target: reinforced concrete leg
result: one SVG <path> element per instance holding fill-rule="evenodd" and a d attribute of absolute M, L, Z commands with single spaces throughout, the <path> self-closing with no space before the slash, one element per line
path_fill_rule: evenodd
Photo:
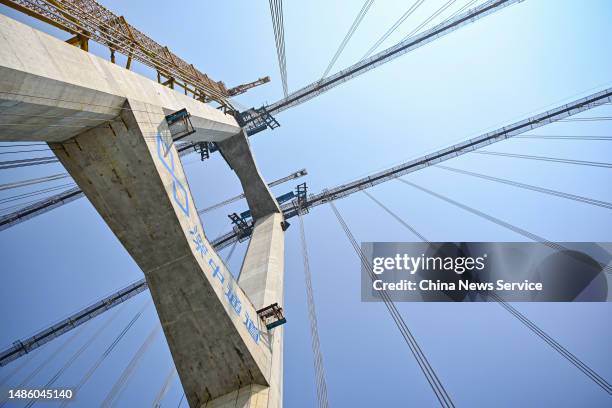
<path fill-rule="evenodd" d="M 239 277 L 239 284 L 251 301 L 257 310 L 275 303 L 282 307 L 284 306 L 284 232 L 281 225 L 284 219 L 282 213 L 273 213 L 258 219 L 256 222 Z M 283 373 L 283 339 L 284 327 L 280 325 L 269 332 L 272 355 L 271 370 L 269 378 L 270 386 L 268 408 L 282 407 Z"/>
<path fill-rule="evenodd" d="M 279 213 L 273 213 L 260 218 L 256 222 L 239 277 L 238 283 L 255 308 L 260 309 L 276 302 L 282 307 L 284 303 L 284 232 L 281 225 L 284 217 Z M 204 404 L 201 408 L 282 408 L 283 370 L 283 326 L 279 326 L 266 333 L 264 326 L 262 336 L 270 345 L 272 355 L 271 359 L 270 372 L 268 377 L 269 387 L 253 386 L 246 387 Z"/>
<path fill-rule="evenodd" d="M 256 220 L 254 228 L 243 263 L 238 281 L 240 286 L 251 301 L 256 310 L 277 302 L 281 307 L 283 303 L 284 247 L 284 232 L 281 225 L 284 217 L 279 213 L 272 213 Z"/>
<path fill-rule="evenodd" d="M 273 213 L 280 213 L 279 206 L 260 173 L 255 162 L 246 133 L 242 130 L 240 133 L 217 143 L 220 150 L 230 167 L 234 170 L 240 181 L 247 201 L 253 217 L 256 220 L 263 216 Z"/>
<path fill-rule="evenodd" d="M 125 104 L 119 117 L 64 142 L 51 144 L 60 160 L 145 274 L 165 335 L 190 406 L 198 407 L 235 393 L 233 405 L 212 405 L 233 407 L 248 394 L 251 407 L 268 392 L 272 357 L 267 338 L 259 333 L 266 330 L 249 299 L 225 268 L 204 234 L 177 151 L 170 143 L 162 108 L 130 100 Z"/>
<path fill-rule="evenodd" d="M 258 171 L 246 134 L 242 132 L 217 144 L 228 163 L 236 173 L 240 180 L 255 223 L 253 231 L 241 270 L 238 282 L 257 310 L 275 303 L 283 308 L 284 302 L 284 232 L 281 225 L 284 219 L 277 202 Z M 260 390 L 253 388 L 244 389 L 226 397 L 231 400 L 230 405 L 218 405 L 225 407 L 259 407 L 276 408 L 282 407 L 283 369 L 283 326 L 278 326 L 262 336 L 268 339 L 272 351 L 271 369 L 269 375 L 269 387 Z M 242 394 L 246 397 L 243 404 Z"/>

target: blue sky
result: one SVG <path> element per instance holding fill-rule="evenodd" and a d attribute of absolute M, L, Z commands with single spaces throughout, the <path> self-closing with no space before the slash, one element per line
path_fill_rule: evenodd
<path fill-rule="evenodd" d="M 307 181 L 313 192 L 345 182 L 612 85 L 610 48 L 612 4 L 609 0 L 526 0 L 384 65 L 306 103 L 277 115 L 282 126 L 250 139 L 263 177 L 271 181 L 304 167 L 310 172 Z M 610 397 L 496 304 L 410 304 L 397 305 L 457 406 L 500 406 L 609 407 Z M 314 209 L 305 219 L 331 406 L 436 406 L 435 398 L 382 304 L 360 303 L 359 262 L 327 205 Z M 0 288 L 0 344 L 6 345 L 143 276 L 139 269 L 87 200 L 82 199 L 0 233 L 2 284 Z M 209 75 L 231 86 L 270 74 L 272 82 L 236 99 L 243 105 L 256 106 L 277 100 L 282 93 L 267 2 L 210 2 L 106 1 L 102 3 Z M 554 241 L 612 241 L 610 211 L 431 168 L 405 177 L 412 181 Z M 294 90 L 320 77 L 363 2 L 359 1 L 286 2 L 284 6 L 289 89 Z M 612 379 L 612 305 L 608 304 L 522 304 L 516 307 L 607 379 Z M 390 181 L 370 191 L 431 240 L 445 241 L 522 241 L 523 237 L 399 183 Z M 286 256 L 285 407 L 312 407 L 316 403 L 298 227 L 294 225 L 287 232 Z M 612 202 L 610 169 L 468 154 L 446 165 Z M 363 195 L 357 194 L 336 203 L 359 241 L 409 241 L 417 239 Z M 106 395 L 132 355 L 158 321 L 150 307 L 80 394 L 78 406 L 96 406 Z M 202 164 L 194 154 L 184 161 L 196 204 L 202 208 L 241 192 L 237 179 L 218 155 Z M 610 162 L 612 145 L 610 141 L 545 140 L 517 139 L 491 146 L 486 150 Z M 165 341 L 160 337 L 152 346 L 119 402 L 119 406 L 150 404 L 172 362 Z M 409 3 L 378 0 L 374 4 L 335 67 L 339 69 L 358 59 L 408 7 Z M 125 304 L 116 321 L 64 375 L 58 385 L 75 383 L 146 300 L 148 292 Z M 557 123 L 532 132 L 543 135 L 611 135 L 611 122 Z M 209 239 L 229 229 L 228 213 L 246 209 L 245 201 L 206 215 L 202 220 Z M 59 164 L 1 171 L 0 183 L 63 172 Z M 10 380 L 15 385 L 61 345 L 61 339 L 33 353 L 28 365 Z M 432 0 L 382 46 L 398 41 L 443 1 Z M 63 351 L 30 382 L 42 386 L 74 350 L 72 346 Z M 84 326 L 73 344 L 83 344 L 108 316 Z M 163 406 L 176 406 L 182 392 L 176 383 L 165 398 Z M 238 272 L 246 244 L 240 244 L 229 265 L 234 273 Z M 1 11 L 50 32 L 57 32 L 2 7 Z M 612 105 L 582 115 L 611 116 Z M 278 196 L 294 188 L 292 183 L 274 188 Z M 106 56 L 106 50 L 92 46 L 93 52 Z M 0 368 L 0 380 L 12 370 Z M 136 68 L 151 77 L 149 69 Z"/>

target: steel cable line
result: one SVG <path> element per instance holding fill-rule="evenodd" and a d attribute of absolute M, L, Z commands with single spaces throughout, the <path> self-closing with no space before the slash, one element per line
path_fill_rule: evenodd
<path fill-rule="evenodd" d="M 0 200 L 0 204 L 4 204 L 10 202 L 42 194 L 60 189 L 68 187 L 73 187 L 77 185 L 72 182 L 48 188 L 36 190 L 32 192 L 24 193 L 7 197 Z"/>
<path fill-rule="evenodd" d="M 561 140 L 565 139 L 570 140 L 574 140 L 597 141 L 608 141 L 612 140 L 612 136 L 576 136 L 554 135 L 525 135 L 521 136 L 516 136 L 515 139 L 550 139 Z"/>
<path fill-rule="evenodd" d="M 208 207 L 202 209 L 197 211 L 199 215 L 209 212 L 216 209 L 221 208 L 227 205 L 245 198 L 244 193 L 243 192 L 242 194 L 235 196 Z"/>
<path fill-rule="evenodd" d="M 517 182 L 510 180 L 494 177 L 479 173 L 468 171 L 437 164 L 439 165 L 434 165 L 434 167 L 461 174 L 509 185 L 520 188 L 567 199 L 577 202 L 585 203 L 591 205 L 609 209 L 612 209 L 612 203 L 572 194 L 527 184 Z"/>
<path fill-rule="evenodd" d="M 54 156 L 48 156 L 46 157 L 40 157 L 28 159 L 13 160 L 9 161 L 4 161 L 0 162 L 0 170 L 38 165 L 49 164 L 59 162 L 59 160 Z"/>
<path fill-rule="evenodd" d="M 44 386 L 43 389 L 49 389 L 62 375 L 93 343 L 108 327 L 116 318 L 124 308 L 119 308 L 113 313 L 109 317 L 86 341 L 66 362 L 51 378 Z M 32 399 L 24 406 L 28 408 L 32 407 L 35 403 L 40 401 L 40 399 Z"/>
<path fill-rule="evenodd" d="M 468 206 L 423 187 L 398 177 L 396 180 L 442 200 L 446 202 L 503 227 L 527 238 L 535 242 L 538 242 L 558 251 L 569 251 L 566 247 L 557 243 L 549 241 L 542 237 L 516 226 L 476 209 Z M 612 273 L 612 266 L 600 265 L 601 268 L 608 273 Z"/>
<path fill-rule="evenodd" d="M 546 112 L 546 115 L 542 114 L 538 116 L 542 117 L 537 121 L 535 119 L 530 122 L 537 126 L 538 124 L 543 122 L 543 120 L 559 120 L 557 118 L 561 113 L 566 114 L 575 113 L 588 106 L 588 109 L 593 108 L 595 103 L 599 105 L 604 104 L 609 104 L 609 102 L 603 102 L 598 94 L 597 99 L 596 100 L 594 94 L 588 103 L 585 101 L 578 105 L 576 100 L 573 105 L 564 105 L 563 107 L 553 111 Z M 501 128 L 500 132 L 507 134 L 507 137 L 513 136 L 516 137 L 514 134 L 522 129 L 526 128 L 525 124 L 519 123 L 513 126 Z M 465 153 L 469 151 L 469 148 L 478 144 L 482 145 L 482 143 L 478 143 L 474 142 L 474 143 L 463 144 L 463 146 L 459 145 L 461 148 L 454 149 L 452 153 L 453 155 Z M 489 143 L 499 140 L 499 135 L 492 134 L 491 137 L 497 136 L 492 140 Z M 451 154 L 445 154 L 444 157 L 451 157 Z"/>
<path fill-rule="evenodd" d="M 11 154 L 31 153 L 36 152 L 47 152 L 51 150 L 52 149 L 33 149 L 31 150 L 12 151 L 10 152 L 0 152 L 0 155 Z"/>
<path fill-rule="evenodd" d="M 288 93 L 287 74 L 286 56 L 285 47 L 284 21 L 283 4 L 282 0 L 276 0 L 278 5 L 278 10 L 279 10 L 278 14 L 280 30 L 280 34 L 282 49 L 283 70 L 284 74 L 284 91 L 285 97 Z"/>
<path fill-rule="evenodd" d="M 46 152 L 50 152 L 61 151 L 64 149 L 50 147 L 46 142 L 47 147 L 42 149 L 37 148 L 33 149 L 13 151 L 7 152 L 0 152 L 0 155 L 9 154 L 18 154 L 29 153 Z M 58 142 L 56 143 L 67 144 L 71 143 L 75 144 L 77 143 L 73 141 L 67 140 L 63 142 Z M 10 148 L 15 146 L 0 146 L 0 148 Z M 16 124 L 18 125 L 29 126 L 33 126 L 26 124 Z M 90 128 L 93 129 L 93 127 Z M 49 142 L 52 143 L 54 142 Z M 38 146 L 33 146 L 36 147 Z"/>
<path fill-rule="evenodd" d="M 360 61 L 362 61 L 370 56 L 402 23 L 425 1 L 423 0 L 417 0 L 404 15 L 401 16 L 396 22 L 368 51 L 361 59 Z M 447 22 L 472 5 L 479 0 L 471 0 L 443 21 Z M 450 4 L 444 5 L 442 9 L 437 12 L 421 25 L 414 30 L 418 31 L 426 24 L 442 12 L 455 2 L 453 0 Z M 412 35 L 415 31 L 412 31 L 406 38 Z"/>
<path fill-rule="evenodd" d="M 177 405 L 177 408 L 180 408 L 185 397 L 185 393 L 183 392 L 179 401 Z"/>
<path fill-rule="evenodd" d="M 35 143 L 19 144 L 15 144 L 10 142 L 6 142 L 11 144 L 4 145 L 0 145 L 0 148 L 6 148 L 23 147 L 27 147 L 44 146 L 48 146 L 47 143 Z"/>
<path fill-rule="evenodd" d="M 505 309 L 537 335 L 570 362 L 597 384 L 609 393 L 612 393 L 612 386 L 604 379 L 587 365 L 561 345 L 520 312 L 506 302 L 498 295 L 494 292 L 481 292 L 485 296 L 490 296 Z M 388 212 L 398 221 L 404 225 L 404 222 L 398 217 L 389 211 Z M 429 241 L 423 239 L 424 243 Z"/>
<path fill-rule="evenodd" d="M 276 46 L 277 56 L 283 89 L 285 98 L 288 94 L 287 78 L 284 33 L 284 24 L 283 17 L 282 0 L 269 0 L 270 11 L 272 20 Z"/>
<path fill-rule="evenodd" d="M 38 198 L 10 206 L 1 208 L 0 213 L 0 231 L 44 213 L 80 198 L 84 195 L 78 187 L 74 187 L 53 195 L 48 196 L 42 199 Z"/>
<path fill-rule="evenodd" d="M 21 203 L 12 205 L 7 207 L 4 207 L 0 208 L 0 213 L 4 215 L 11 213 L 15 208 L 20 208 L 20 211 L 26 207 L 28 205 L 32 203 L 40 202 L 41 201 L 40 197 L 35 199 L 29 200 Z"/>
<path fill-rule="evenodd" d="M 73 201 L 85 195 L 77 186 L 75 188 L 67 190 L 43 199 L 32 200 L 8 207 L 0 208 L 0 231 L 21 222 L 39 215 Z M 268 183 L 268 187 L 272 187 L 303 176 L 306 174 L 306 170 L 302 169 L 292 174 Z M 244 193 L 231 198 L 207 208 L 198 211 L 198 214 L 202 214 L 211 210 L 222 207 L 227 204 L 244 198 Z M 25 206 L 32 203 L 35 204 Z M 17 210 L 13 209 L 20 208 Z"/>
<path fill-rule="evenodd" d="M 606 116 L 604 117 L 587 117 L 573 118 L 563 119 L 559 121 L 561 122 L 581 122 L 602 121 L 608 121 L 612 120 L 612 116 Z"/>
<path fill-rule="evenodd" d="M 397 178 L 396 180 L 442 200 L 480 217 L 488 220 L 496 224 L 534 241 L 543 243 L 553 249 L 560 250 L 565 250 L 565 247 L 547 240 L 544 238 L 515 226 L 490 215 L 478 210 L 458 202 L 435 192 L 401 178 Z"/>
<path fill-rule="evenodd" d="M 543 156 L 538 156 L 518 154 L 508 153 L 502 152 L 486 151 L 481 150 L 469 152 L 476 154 L 493 155 L 506 157 L 517 158 L 532 160 L 554 162 L 577 165 L 588 166 L 593 167 L 612 168 L 612 163 L 600 162 L 588 161 L 569 159 L 558 158 Z"/>
<path fill-rule="evenodd" d="M 425 0 L 418 0 L 413 3 L 405 13 L 384 33 L 366 53 L 362 56 L 361 60 L 368 58 L 391 34 L 411 15 L 423 4 Z"/>
<path fill-rule="evenodd" d="M 68 173 L 60 173 L 43 177 L 25 180 L 20 181 L 11 183 L 1 184 L 0 187 L 0 191 L 12 189 L 31 185 L 36 184 L 43 183 L 69 177 Z"/>
<path fill-rule="evenodd" d="M 581 360 L 565 348 L 525 316 L 495 293 L 490 292 L 486 294 L 495 300 L 503 307 L 520 321 L 534 333 L 548 344 L 562 356 L 576 367 L 594 382 L 608 393 L 612 395 L 612 385 Z"/>
<path fill-rule="evenodd" d="M 361 191 L 379 206 L 386 212 L 390 215 L 397 221 L 424 242 L 429 242 L 424 236 L 388 208 L 381 202 L 377 199 L 370 193 L 364 190 Z"/>
<path fill-rule="evenodd" d="M 157 324 L 150 332 L 121 374 L 103 401 L 100 406 L 103 408 L 108 408 L 112 406 L 116 406 L 118 400 L 124 390 L 126 385 L 132 377 L 135 370 L 141 362 L 143 357 L 159 334 L 161 330 L 161 325 Z"/>
<path fill-rule="evenodd" d="M 0 152 L 0 154 L 26 153 L 40 152 L 44 151 L 45 152 L 56 151 L 59 149 L 51 148 L 47 142 L 43 143 L 38 143 L 24 144 L 12 143 L 8 145 L 0 145 L 0 149 L 24 148 L 29 148 L 34 147 L 35 149 L 11 152 Z M 76 144 L 76 141 L 67 140 L 59 143 L 65 144 L 69 144 L 71 143 Z M 39 149 L 39 147 L 44 147 L 43 149 Z"/>
<path fill-rule="evenodd" d="M 165 377 L 161 387 L 152 405 L 153 408 L 161 408 L 161 402 L 166 395 L 170 387 L 171 382 L 177 374 L 177 370 L 173 364 Z"/>
<path fill-rule="evenodd" d="M 394 303 L 385 290 L 379 292 L 386 307 L 413 355 L 442 407 L 454 408 L 454 404 L 422 350 L 406 324 Z M 361 262 L 362 266 L 366 268 L 371 279 L 375 281 L 376 277 L 372 270 L 372 266 L 358 244 L 348 226 L 338 211 L 333 201 L 328 201 L 339 223 Z"/>
<path fill-rule="evenodd" d="M 370 8 L 374 1 L 375 0 L 366 0 L 357 16 L 355 18 L 352 24 L 341 43 L 336 52 L 329 63 L 326 69 L 321 77 L 322 80 L 327 76 L 346 46 L 348 42 L 355 32 Z"/>
<path fill-rule="evenodd" d="M 0 388 L 3 388 L 7 381 L 13 377 L 25 367 L 32 359 L 34 355 L 35 354 L 29 353 L 28 353 L 27 357 L 23 359 L 23 361 L 0 380 Z"/>
<path fill-rule="evenodd" d="M 80 390 L 89 380 L 98 368 L 112 352 L 118 344 L 141 316 L 146 308 L 151 305 L 151 299 L 148 299 L 145 303 L 114 339 L 104 352 L 99 357 L 96 361 L 83 376 L 77 385 L 73 389 L 74 394 L 77 395 Z M 70 401 L 65 399 L 60 406 L 65 407 Z"/>
<path fill-rule="evenodd" d="M 395 166 L 337 186 L 317 194 L 309 195 L 308 200 L 309 208 L 323 204 L 332 199 L 342 198 L 363 189 L 372 187 L 396 177 L 414 172 L 433 164 L 448 160 L 498 142 L 509 139 L 523 133 L 554 122 L 562 118 L 601 106 L 612 98 L 612 89 L 607 89 L 541 113 L 469 139 L 457 142 L 442 149 L 431 151 L 427 154 L 399 164 Z M 231 231 L 224 234 L 212 244 L 219 250 L 231 244 L 238 236 L 238 232 Z M 286 215 L 291 216 L 297 215 L 296 207 L 291 204 L 283 204 L 283 211 Z M 452 21 L 467 18 L 472 15 L 473 10 L 458 16 Z M 489 6 L 493 0 L 488 0 L 482 5 L 477 7 L 477 11 Z M 505 0 L 494 0 L 501 4 Z"/>
<path fill-rule="evenodd" d="M 148 285 L 144 278 L 142 278 L 118 290 L 101 298 L 81 309 L 65 317 L 27 337 L 15 341 L 12 346 L 7 349 L 0 351 L 0 366 L 5 366 L 15 360 L 30 352 L 79 327 L 89 321 L 130 299 L 148 289 Z"/>
<path fill-rule="evenodd" d="M 21 389 L 25 386 L 44 368 L 59 355 L 64 350 L 78 338 L 82 334 L 83 330 L 77 330 L 69 337 L 61 345 L 42 362 L 24 379 L 16 386 L 12 388 L 16 389 Z M 5 406 L 9 398 L 8 393 L 0 403 L 0 408 Z"/>
<path fill-rule="evenodd" d="M 225 258 L 224 261 L 224 263 L 228 263 L 233 255 L 237 245 L 238 241 L 235 241 L 231 247 L 230 251 L 229 252 Z"/>
<path fill-rule="evenodd" d="M 460 15 L 445 24 L 440 24 L 409 39 L 400 42 L 379 52 L 366 60 L 358 62 L 328 77 L 322 81 L 318 79 L 287 96 L 275 102 L 266 105 L 266 110 L 272 115 L 305 102 L 345 82 L 398 57 L 414 50 L 461 27 L 474 22 L 516 3 L 520 3 L 520 0 L 486 0 L 476 8 Z"/>
<path fill-rule="evenodd" d="M 444 4 L 424 21 L 418 26 L 405 36 L 403 41 L 404 41 L 416 34 L 424 27 L 430 22 L 437 17 L 455 3 L 456 0 L 449 0 Z"/>
<path fill-rule="evenodd" d="M 476 3 L 479 0 L 470 0 L 470 1 L 460 8 L 451 14 L 445 21 L 447 21 L 453 18 Z"/>
<path fill-rule="evenodd" d="M 202 209 L 198 209 L 198 214 L 200 215 L 216 209 L 221 208 L 229 204 L 240 200 L 244 198 L 246 194 L 243 193 L 217 203 L 208 207 Z M 305 176 L 307 173 L 306 169 L 302 169 L 292 173 L 288 176 L 283 177 L 270 182 L 266 185 L 270 188 L 301 177 Z"/>
<path fill-rule="evenodd" d="M 318 330 L 318 323 L 314 298 L 312 284 L 312 273 L 311 275 L 307 243 L 305 233 L 303 217 L 300 212 L 298 216 L 300 223 L 300 237 L 306 290 L 311 337 L 311 346 L 313 354 L 314 365 L 316 384 L 317 399 L 319 408 L 325 408 L 329 407 L 327 388 L 323 359 L 320 347 L 320 342 Z"/>
<path fill-rule="evenodd" d="M 284 22 L 284 15 L 282 6 L 283 6 L 282 0 L 277 0 L 280 7 L 279 6 L 280 11 L 279 13 L 281 33 L 283 57 L 284 71 L 285 93 L 286 95 L 288 91 L 287 76 L 287 67 L 286 58 L 285 45 Z"/>

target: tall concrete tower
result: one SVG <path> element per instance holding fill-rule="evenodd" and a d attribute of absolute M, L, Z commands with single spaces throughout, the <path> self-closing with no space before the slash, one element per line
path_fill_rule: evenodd
<path fill-rule="evenodd" d="M 283 217 L 278 205 L 258 171 L 246 136 L 232 116 L 0 14 L 0 36 L 5 41 L 0 49 L 0 110 L 2 121 L 15 125 L 0 127 L 0 141 L 44 141 L 49 143 L 64 166 L 144 273 L 190 407 L 261 407 L 274 408 L 282 406 L 283 326 L 268 329 L 260 310 L 276 310 L 283 305 L 284 243 Z M 194 204 L 185 173 L 166 121 L 166 116 L 183 108 L 190 113 L 194 132 L 185 141 L 215 141 L 241 182 L 255 223 L 239 280 L 234 279 L 208 241 Z"/>

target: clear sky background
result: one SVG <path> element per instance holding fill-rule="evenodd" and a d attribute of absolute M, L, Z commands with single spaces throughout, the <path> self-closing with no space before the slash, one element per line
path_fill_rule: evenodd
<path fill-rule="evenodd" d="M 305 167 L 310 172 L 306 180 L 313 193 L 343 183 L 612 85 L 610 42 L 612 35 L 612 2 L 608 0 L 526 0 L 399 58 L 299 106 L 277 115 L 282 127 L 259 134 L 250 140 L 260 168 L 268 181 Z M 612 398 L 496 304 L 409 304 L 397 305 L 457 407 L 610 407 Z M 382 304 L 360 303 L 360 264 L 328 206 L 320 206 L 305 217 L 330 404 L 337 407 L 378 406 L 436 406 L 435 397 Z M 0 344 L 3 348 L 143 276 L 141 271 L 86 199 L 81 199 L 0 233 Z M 213 78 L 232 86 L 270 74 L 272 82 L 237 98 L 242 105 L 257 107 L 283 96 L 267 1 L 220 2 L 188 0 L 176 2 L 103 0 L 103 4 Z M 612 241 L 612 213 L 608 210 L 431 168 L 404 177 L 553 241 Z M 285 34 L 289 88 L 293 91 L 319 78 L 362 5 L 362 1 L 317 1 L 284 3 Z M 370 191 L 431 241 L 521 241 L 526 238 L 393 180 Z M 608 380 L 612 380 L 612 304 L 516 304 L 517 308 Z M 316 401 L 297 219 L 286 235 L 285 407 L 313 407 Z M 468 154 L 446 165 L 612 202 L 611 169 Z M 78 395 L 79 406 L 96 406 L 103 400 L 137 348 L 159 321 L 151 306 Z M 359 241 L 407 241 L 418 240 L 361 193 L 336 203 Z M 612 161 L 612 141 L 516 139 L 493 145 L 486 150 L 605 162 Z M 196 206 L 205 207 L 241 192 L 237 179 L 218 155 L 203 163 L 193 154 L 184 160 Z M 118 401 L 120 406 L 150 406 L 172 362 L 167 343 L 159 336 Z M 413 2 L 376 1 L 335 67 L 339 69 L 358 60 Z M 122 305 L 118 317 L 62 377 L 57 386 L 74 385 L 149 297 L 147 292 Z M 113 312 L 80 328 L 73 343 L 60 352 L 27 385 L 41 387 Z M 611 122 L 554 123 L 531 133 L 545 135 L 612 135 Z M 228 213 L 246 209 L 245 201 L 205 215 L 202 220 L 209 239 L 229 230 Z M 60 164 L 0 171 L 0 183 L 63 172 Z M 64 343 L 62 338 L 31 354 L 26 366 L 8 381 L 15 386 Z M 439 0 L 429 0 L 382 47 L 393 45 L 444 2 Z M 3 7 L 1 12 L 64 38 L 68 36 Z M 177 406 L 183 391 L 176 379 L 162 406 Z M 240 243 L 228 266 L 237 274 L 246 245 Z M 581 116 L 612 116 L 612 106 L 605 106 Z M 295 181 L 273 189 L 279 195 L 295 188 Z M 19 363 L 0 369 L 0 381 L 9 374 Z M 92 52 L 108 57 L 107 50 L 92 45 Z M 135 68 L 153 79 L 150 69 Z"/>

